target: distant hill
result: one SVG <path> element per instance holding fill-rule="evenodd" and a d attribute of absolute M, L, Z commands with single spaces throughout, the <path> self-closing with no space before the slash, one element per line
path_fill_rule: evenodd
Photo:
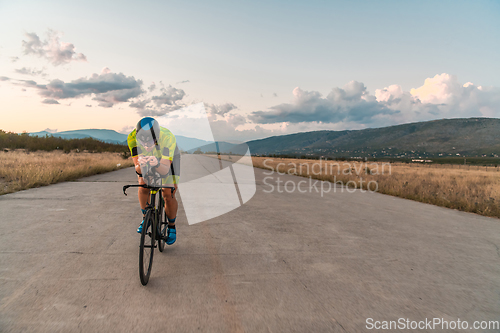
<path fill-rule="evenodd" d="M 239 144 L 220 141 L 218 144 L 218 150 L 215 142 L 209 143 L 200 147 L 193 148 L 187 151 L 189 153 L 194 153 L 198 151 L 202 153 L 213 153 L 218 151 L 220 153 L 227 154 L 232 153 L 230 154 L 244 155 L 247 153 L 248 147 L 246 143 Z"/>
<path fill-rule="evenodd" d="M 64 139 L 70 139 L 93 138 L 108 143 L 127 145 L 126 141 L 128 134 L 119 133 L 113 130 L 101 129 L 84 129 L 82 130 L 75 130 L 52 133 L 44 131 L 30 133 L 30 136 L 44 137 L 47 135 L 56 137 L 60 137 Z M 176 136 L 177 143 L 180 149 L 187 151 L 211 143 L 208 141 L 177 135 Z"/>
<path fill-rule="evenodd" d="M 90 137 L 68 138 L 64 138 L 50 135 L 42 136 L 29 135 L 28 133 L 21 133 L 21 134 L 0 130 L 0 148 L 7 152 L 11 149 L 23 149 L 29 152 L 34 151 L 49 151 L 60 150 L 66 153 L 73 151 L 106 152 L 120 152 L 124 158 L 131 155 L 130 154 L 128 147 L 120 144 L 105 142 Z"/>
<path fill-rule="evenodd" d="M 210 144 L 211 142 L 194 138 L 187 137 L 179 135 L 176 135 L 177 145 L 178 143 L 179 148 L 185 151 L 189 151 L 197 148 L 203 146 Z"/>
<path fill-rule="evenodd" d="M 29 134 L 32 136 L 36 136 L 43 137 L 47 135 L 67 139 L 93 138 L 107 143 L 126 144 L 127 135 L 119 133 L 113 130 L 99 129 L 84 129 L 82 130 L 77 130 L 67 131 L 52 133 L 44 131 L 32 133 Z"/>
<path fill-rule="evenodd" d="M 460 156 L 491 156 L 500 155 L 500 119 L 490 118 L 469 118 L 467 119 L 446 119 L 406 124 L 381 128 L 339 131 L 318 131 L 271 137 L 247 142 L 252 154 L 278 154 L 341 157 L 390 157 L 401 158 L 405 157 Z"/>

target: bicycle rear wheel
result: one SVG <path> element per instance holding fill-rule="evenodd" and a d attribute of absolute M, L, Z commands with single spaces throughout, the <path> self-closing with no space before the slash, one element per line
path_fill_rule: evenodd
<path fill-rule="evenodd" d="M 145 216 L 140 242 L 139 267 L 140 278 L 142 285 L 146 285 L 148 283 L 152 268 L 154 249 L 155 245 L 155 241 L 154 218 L 153 212 L 150 208 Z"/>

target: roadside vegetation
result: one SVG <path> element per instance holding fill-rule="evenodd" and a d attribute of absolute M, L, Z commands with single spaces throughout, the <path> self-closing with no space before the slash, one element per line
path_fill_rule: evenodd
<path fill-rule="evenodd" d="M 482 166 L 410 163 L 368 162 L 292 159 L 288 158 L 252 157 L 253 166 L 260 168 L 322 180 L 345 185 L 354 188 L 370 189 L 381 193 L 468 212 L 500 218 L 500 171 L 498 166 Z M 236 158 L 222 154 L 222 159 L 231 160 Z"/>
<path fill-rule="evenodd" d="M 14 192 L 30 188 L 52 184 L 65 181 L 69 181 L 88 176 L 112 171 L 127 167 L 134 166 L 131 158 L 124 159 L 121 153 L 106 152 L 104 153 L 84 153 L 56 151 L 48 152 L 44 151 L 28 152 L 21 150 L 0 152 L 0 162 L 2 166 L 0 169 L 0 195 Z"/>
<path fill-rule="evenodd" d="M 68 140 L 51 136 L 43 137 L 30 136 L 26 133 L 20 134 L 8 132 L 0 130 L 0 195 L 35 187 L 73 180 L 83 177 L 107 172 L 134 166 L 127 146 L 102 142 L 91 138 L 77 139 Z"/>
<path fill-rule="evenodd" d="M 399 158 L 381 157 L 375 158 L 371 157 L 366 159 L 369 162 L 373 161 L 376 162 L 405 163 L 409 164 L 418 161 L 422 161 L 422 163 L 427 165 L 440 164 L 466 165 L 470 167 L 486 166 L 490 167 L 493 166 L 495 167 L 500 166 L 500 158 L 498 157 L 483 155 L 485 156 L 451 156 L 437 157 L 423 156 L 411 158 Z M 263 154 L 256 157 L 284 158 L 291 159 L 325 160 L 348 161 L 355 162 L 364 161 L 365 159 L 359 157 L 337 157 L 331 156 L 309 155 L 276 154 Z"/>
<path fill-rule="evenodd" d="M 103 152 L 121 152 L 125 157 L 130 155 L 128 147 L 124 145 L 103 142 L 92 138 L 72 139 L 66 139 L 50 136 L 43 137 L 31 136 L 27 133 L 19 134 L 0 130 L 0 148 L 7 150 L 23 149 L 27 151 L 50 151 L 59 150 L 68 153 L 72 151 Z"/>

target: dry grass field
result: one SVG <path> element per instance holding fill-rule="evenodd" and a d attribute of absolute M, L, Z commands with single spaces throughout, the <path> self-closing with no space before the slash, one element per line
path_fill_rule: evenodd
<path fill-rule="evenodd" d="M 460 165 L 418 164 L 392 163 L 327 161 L 260 157 L 253 157 L 252 160 L 255 167 L 267 169 L 341 184 L 354 188 L 368 189 L 382 193 L 473 213 L 500 218 L 500 172 L 498 167 L 483 167 Z M 235 161 L 239 157 L 223 156 L 221 158 Z"/>
<path fill-rule="evenodd" d="M 0 195 L 30 188 L 66 181 L 74 180 L 83 177 L 116 170 L 127 167 L 134 166 L 131 158 L 125 160 L 120 153 L 75 153 L 77 152 L 65 153 L 58 151 L 46 152 L 42 151 L 32 152 L 17 151 L 0 152 Z"/>

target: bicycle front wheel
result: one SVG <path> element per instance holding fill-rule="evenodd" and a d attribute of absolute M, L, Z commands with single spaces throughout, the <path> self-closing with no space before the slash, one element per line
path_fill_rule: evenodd
<path fill-rule="evenodd" d="M 159 206 L 158 217 L 158 227 L 157 232 L 158 244 L 158 248 L 160 252 L 163 252 L 165 244 L 165 240 L 167 227 L 167 219 L 166 214 L 164 208 L 164 202 L 163 197 L 159 196 L 159 203 L 158 208 Z"/>
<path fill-rule="evenodd" d="M 152 268 L 153 258 L 155 243 L 155 232 L 153 224 L 154 218 L 152 212 L 152 210 L 148 210 L 145 216 L 140 242 L 139 267 L 140 278 L 142 285 L 146 285 L 148 283 Z"/>

